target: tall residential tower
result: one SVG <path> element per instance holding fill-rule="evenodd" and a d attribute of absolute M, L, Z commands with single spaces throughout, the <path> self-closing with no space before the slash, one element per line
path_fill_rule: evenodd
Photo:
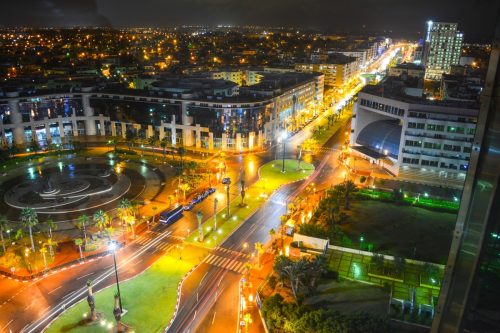
<path fill-rule="evenodd" d="M 448 23 L 428 21 L 427 24 L 427 30 L 425 44 L 425 51 L 424 60 L 426 71 L 425 78 L 431 80 L 440 80 L 443 73 L 450 73 L 451 66 L 459 63 L 463 38 L 463 34 L 457 30 L 457 23 Z"/>

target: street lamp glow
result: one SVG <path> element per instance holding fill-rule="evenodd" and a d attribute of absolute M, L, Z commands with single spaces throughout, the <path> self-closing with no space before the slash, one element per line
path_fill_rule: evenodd
<path fill-rule="evenodd" d="M 116 242 L 115 241 L 111 241 L 110 243 L 109 241 L 108 247 L 110 251 L 115 252 L 117 248 L 118 247 Z"/>

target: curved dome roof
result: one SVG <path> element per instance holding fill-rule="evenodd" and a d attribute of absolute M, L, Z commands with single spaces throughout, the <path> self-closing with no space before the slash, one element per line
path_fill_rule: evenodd
<path fill-rule="evenodd" d="M 380 120 L 372 123 L 363 128 L 356 139 L 356 143 L 369 148 L 382 154 L 383 154 L 386 149 L 391 157 L 397 158 L 398 155 L 402 128 L 399 124 L 399 120 Z"/>

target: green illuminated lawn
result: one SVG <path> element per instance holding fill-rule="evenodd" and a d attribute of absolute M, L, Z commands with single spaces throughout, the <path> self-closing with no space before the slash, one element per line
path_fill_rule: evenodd
<path fill-rule="evenodd" d="M 208 219 L 203 225 L 204 237 L 203 245 L 212 248 L 218 245 L 223 240 L 253 213 L 257 209 L 262 206 L 268 197 L 277 189 L 281 186 L 288 183 L 304 179 L 310 175 L 314 170 L 314 165 L 302 162 L 300 162 L 300 171 L 296 160 L 285 160 L 285 173 L 281 173 L 282 167 L 282 160 L 275 160 L 262 166 L 259 171 L 259 180 L 251 186 L 246 189 L 246 195 L 245 200 L 246 206 L 240 207 L 241 199 L 239 196 L 230 203 L 230 216 L 229 220 L 226 215 L 227 210 L 225 208 L 217 214 L 217 232 L 213 232 L 213 217 Z M 198 240 L 198 231 L 195 231 L 185 240 L 197 244 L 201 244 Z"/>
<path fill-rule="evenodd" d="M 174 249 L 173 256 L 163 256 L 141 275 L 120 284 L 123 306 L 128 312 L 123 318 L 123 322 L 135 332 L 163 332 L 172 317 L 175 308 L 177 296 L 177 287 L 182 277 L 200 260 L 200 250 L 196 248 L 190 248 L 183 251 L 183 259 L 179 261 L 178 254 Z M 89 312 L 89 307 L 85 300 L 68 310 L 45 330 L 49 333 L 70 332 L 78 333 L 111 332 L 108 328 L 102 326 L 98 323 L 94 325 L 86 326 L 81 323 L 84 314 Z M 115 287 L 111 287 L 95 294 L 97 312 L 102 314 L 107 323 L 115 323 L 113 312 Z"/>

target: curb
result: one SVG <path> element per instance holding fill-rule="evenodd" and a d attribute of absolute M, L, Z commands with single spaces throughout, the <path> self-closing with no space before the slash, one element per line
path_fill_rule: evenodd
<path fill-rule="evenodd" d="M 174 313 L 169 323 L 165 329 L 162 331 L 166 332 L 168 331 L 176 317 L 178 312 L 181 298 L 182 294 L 182 286 L 184 282 L 190 275 L 204 260 L 202 260 L 202 261 L 191 268 L 184 276 L 181 280 L 178 285 L 177 292 L 177 300 L 175 308 Z"/>

